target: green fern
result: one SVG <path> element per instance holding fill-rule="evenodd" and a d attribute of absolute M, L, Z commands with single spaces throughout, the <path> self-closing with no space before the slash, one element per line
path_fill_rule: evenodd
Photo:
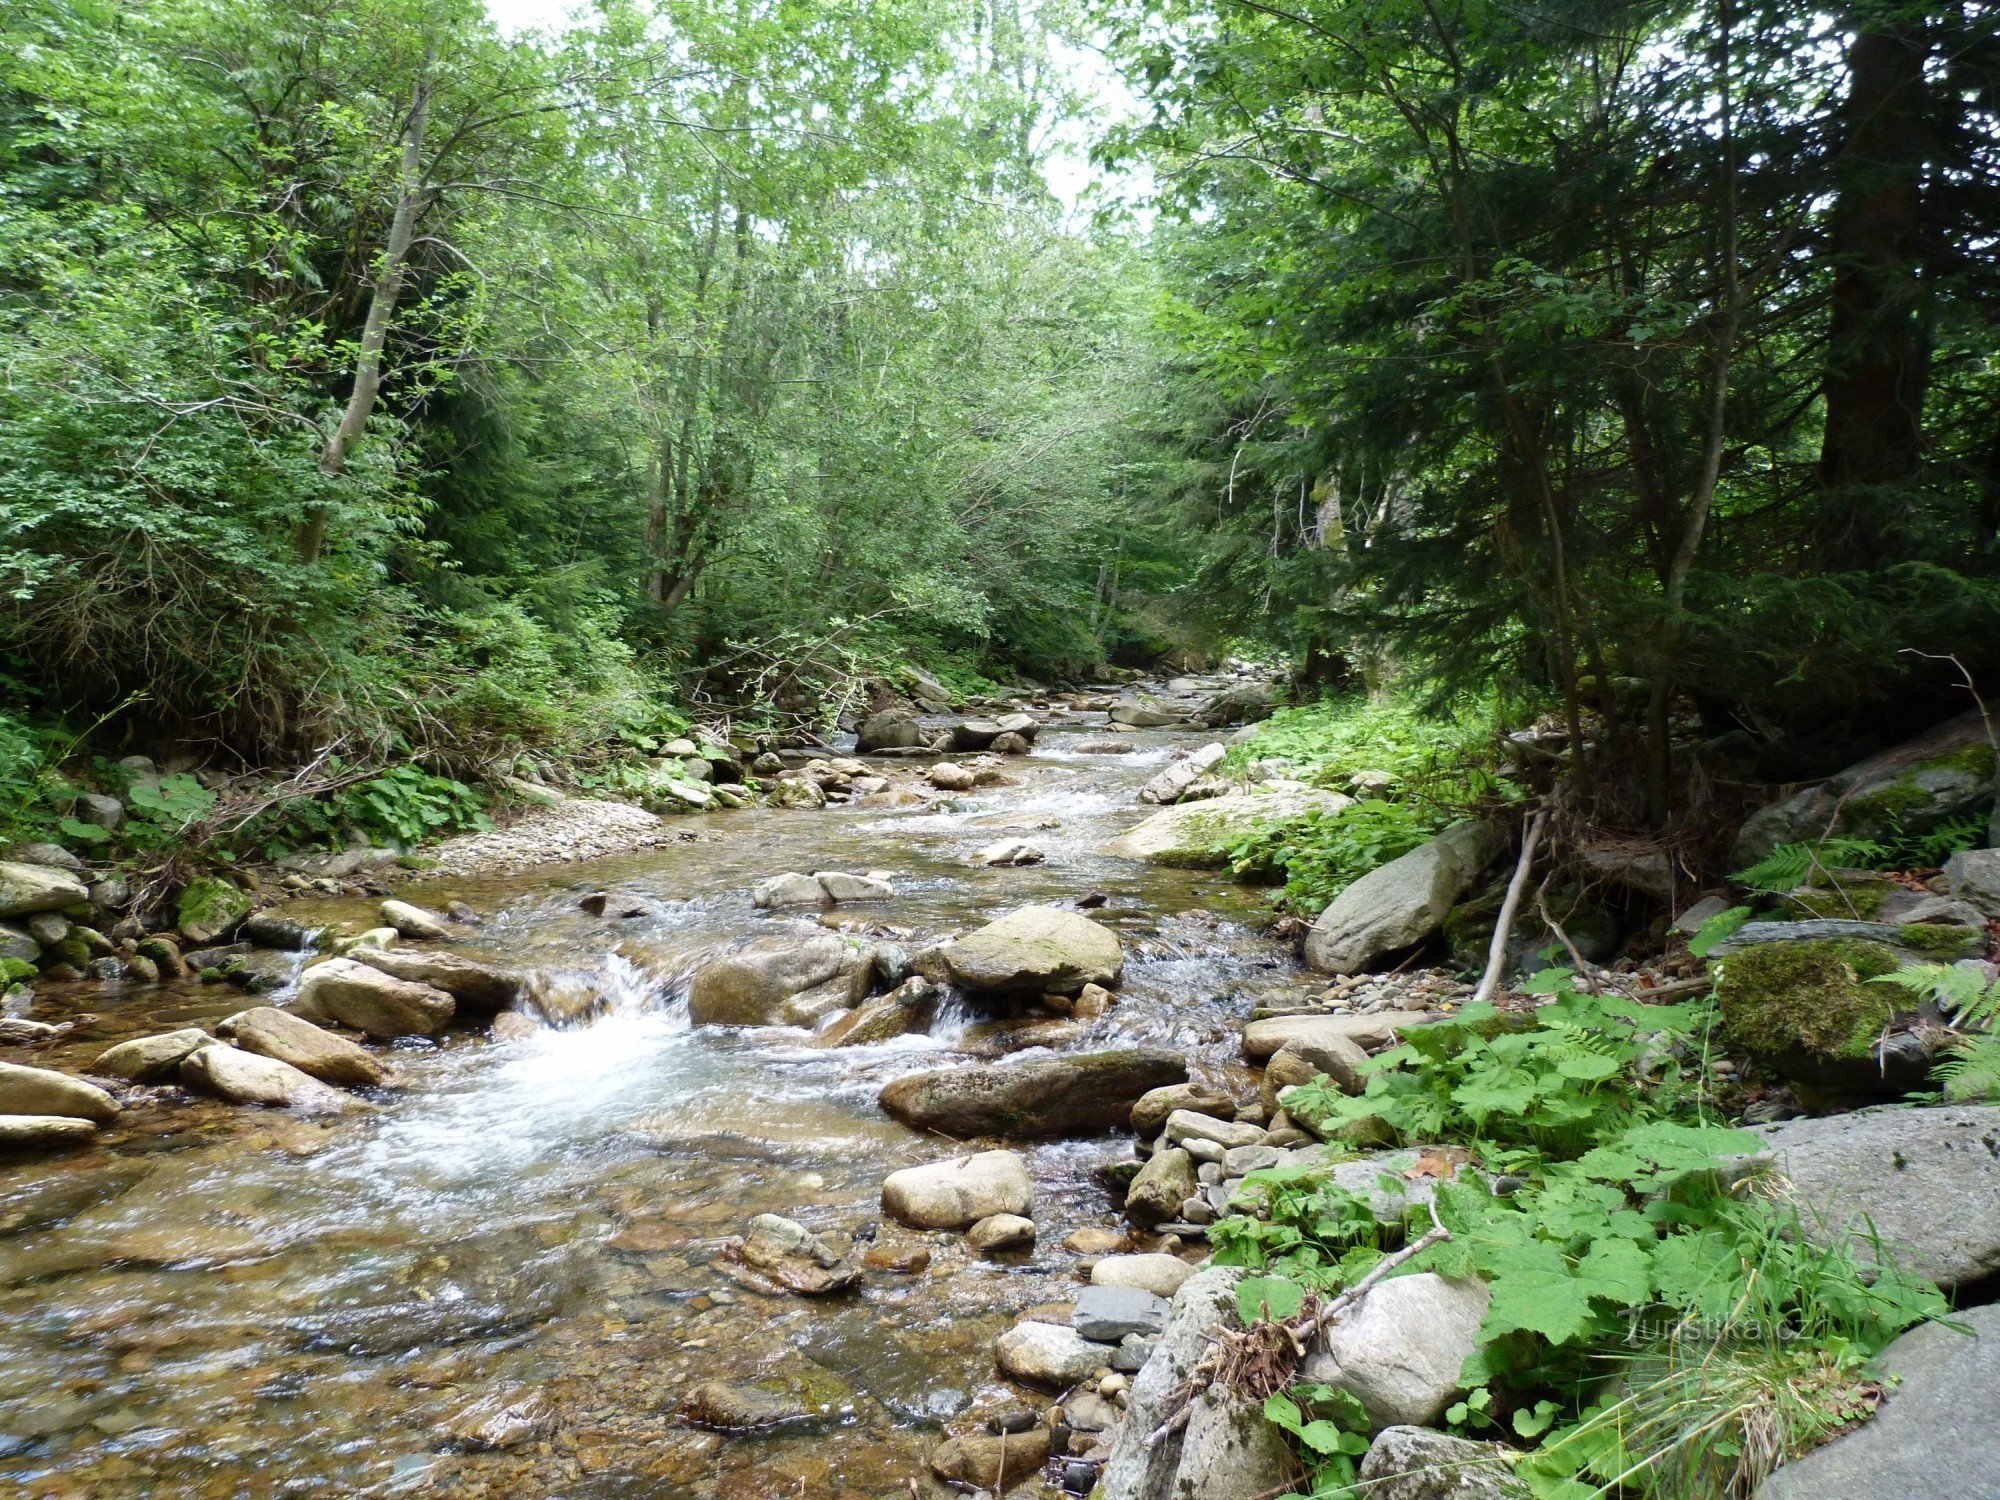
<path fill-rule="evenodd" d="M 1879 868 L 1890 853 L 1888 846 L 1873 840 L 1846 838 L 1830 838 L 1814 843 L 1793 843 L 1780 846 L 1756 864 L 1731 877 L 1749 888 L 1772 893 L 1783 893 L 1806 883 L 1814 870 L 1832 867 Z"/>
<path fill-rule="evenodd" d="M 1937 1005 L 1939 1009 L 1953 1015 L 1955 1027 L 1985 1029 L 2000 1013 L 2000 983 L 1988 984 L 1981 973 L 1973 967 L 1935 963 L 1916 963 L 1905 965 L 1891 973 L 1877 977 L 1869 982 L 1893 984 Z"/>
<path fill-rule="evenodd" d="M 1934 1075 L 1946 1098 L 1953 1102 L 1978 1102 L 2000 1097 L 2000 1037 L 1984 1034 L 1964 1038 L 1942 1055 L 1933 1069 Z"/>

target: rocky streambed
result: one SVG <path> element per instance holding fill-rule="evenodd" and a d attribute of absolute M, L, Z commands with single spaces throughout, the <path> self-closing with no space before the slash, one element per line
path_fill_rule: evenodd
<path fill-rule="evenodd" d="M 1138 1226 L 1119 1207 L 1134 1161 L 1131 1100 L 1165 1083 L 1262 1142 L 1268 1121 L 1239 1044 L 1252 1008 L 1286 1010 L 1316 992 L 1282 949 L 1257 936 L 1258 898 L 1212 873 L 1169 870 L 1101 851 L 1148 812 L 1137 791 L 1206 734 L 1109 722 L 1099 710 L 1045 719 L 1030 754 L 996 763 L 959 751 L 939 778 L 931 756 L 868 759 L 864 773 L 888 782 L 836 806 L 758 807 L 677 821 L 675 843 L 512 875 L 438 877 L 400 891 L 393 938 L 375 900 L 293 899 L 281 913 L 393 987 L 461 993 L 449 1024 L 382 1022 L 306 967 L 317 955 L 258 945 L 235 957 L 259 974 L 259 994 L 199 983 L 39 989 L 32 1024 L 59 1028 L 7 1046 L 0 1059 L 100 1084 L 119 1107 L 80 1147 L 0 1158 L 0 1477 L 30 1495 L 465 1494 L 881 1495 L 1015 1481 L 1088 1487 L 1170 1294 L 1204 1249 L 1178 1203 Z M 850 956 L 788 994 L 789 1014 L 695 1016 L 689 992 L 773 942 L 788 953 L 829 943 Z M 1104 940 L 1075 970 L 1034 968 L 1047 953 L 960 945 L 960 972 L 935 967 L 941 944 L 1026 905 L 1054 909 Z M 950 1084 L 1001 1058 L 1057 1080 L 1038 1103 L 998 1098 L 970 1117 Z M 270 1057 L 337 1079 L 277 1109 L 228 1080 Z M 231 1037 L 118 1078 L 104 1056 L 227 1031 Z M 453 963 L 523 980 L 523 994 L 478 1000 Z M 998 1190 L 963 1190 L 979 1148 L 1010 1152 Z M 851 871 L 859 883 L 806 898 L 774 877 Z M 852 997 L 873 993 L 874 1031 L 840 1037 Z M 326 1043 L 282 1032 L 295 1011 Z M 435 933 L 412 922 L 452 911 Z"/>

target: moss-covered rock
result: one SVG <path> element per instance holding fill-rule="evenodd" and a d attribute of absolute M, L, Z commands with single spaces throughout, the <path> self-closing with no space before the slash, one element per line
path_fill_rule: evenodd
<path fill-rule="evenodd" d="M 1948 962 L 1973 954 L 1982 941 L 1982 934 L 1975 928 L 1939 923 L 1908 923 L 1899 928 L 1899 941 L 1902 946 L 1935 961 Z"/>
<path fill-rule="evenodd" d="M 176 926 L 189 942 L 199 945 L 211 944 L 228 933 L 254 906 L 255 898 L 249 893 L 213 876 L 200 876 L 189 882 L 181 897 L 176 914 Z"/>
<path fill-rule="evenodd" d="M 1788 892 L 1783 899 L 1798 914 L 1833 919 L 1877 920 L 1892 892 L 1903 889 L 1896 881 L 1874 872 L 1838 869 L 1815 874 L 1810 883 Z"/>
<path fill-rule="evenodd" d="M 1856 764 L 1821 783 L 1758 810 L 1743 824 L 1734 853 L 1740 868 L 1754 864 L 1782 845 L 1817 839 L 1826 835 L 1875 839 L 1924 832 L 1950 819 L 1991 808 L 1995 799 L 1996 756 L 1979 713 L 1973 712 L 1941 725 L 1908 742 Z"/>
<path fill-rule="evenodd" d="M 1814 941 L 1767 943 L 1729 954 L 1716 968 L 1716 991 L 1725 1037 L 1756 1059 L 1790 1076 L 1844 1088 L 1900 1094 L 1922 1083 L 1926 1060 L 1907 1049 L 1880 1050 L 1882 1039 L 1910 1016 L 1909 994 L 1899 987 L 1869 982 L 1901 967 L 1906 957 L 1884 943 L 1855 938 L 1830 938 Z"/>

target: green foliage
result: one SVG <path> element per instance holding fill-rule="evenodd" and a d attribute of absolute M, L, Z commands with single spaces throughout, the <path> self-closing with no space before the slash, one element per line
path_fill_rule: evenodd
<path fill-rule="evenodd" d="M 1708 958 L 1720 944 L 1741 929 L 1753 916 L 1753 908 L 1746 906 L 1733 906 L 1703 921 L 1691 937 L 1688 944 L 1690 953 L 1697 958 Z"/>
<path fill-rule="evenodd" d="M 1410 804 L 1368 798 L 1338 812 L 1310 811 L 1294 817 L 1258 820 L 1224 846 L 1230 869 L 1240 879 L 1282 882 L 1281 903 L 1291 910 L 1318 912 L 1356 878 L 1419 846 L 1452 821 L 1446 813 Z"/>
<path fill-rule="evenodd" d="M 2000 1020 L 2000 980 L 1989 985 L 1977 970 L 1953 964 L 1920 963 L 1904 965 L 1892 972 L 1875 976 L 1872 982 L 1895 985 L 1934 1005 L 1950 1016 L 1955 1038 L 1940 1054 L 1933 1073 L 1946 1098 L 1956 1102 L 1975 1102 L 2000 1098 L 2000 1038 L 1992 1034 L 1996 1020 Z"/>
<path fill-rule="evenodd" d="M 1325 1131 L 1372 1125 L 1405 1142 L 1478 1141 L 1490 1161 L 1571 1160 L 1605 1137 L 1698 1102 L 1703 1081 L 1674 1058 L 1675 1049 L 1701 1051 L 1715 1018 L 1711 1002 L 1651 1006 L 1612 995 L 1591 996 L 1577 987 L 1568 970 L 1549 970 L 1531 979 L 1529 988 L 1554 997 L 1525 1017 L 1489 1005 L 1467 1006 L 1446 1020 L 1408 1031 L 1398 1045 L 1372 1059 L 1363 1093 L 1349 1097 L 1324 1080 L 1294 1088 L 1282 1097 L 1287 1110 Z"/>
<path fill-rule="evenodd" d="M 449 831 L 490 828 L 478 792 L 463 783 L 424 772 L 420 767 L 405 764 L 342 792 L 335 805 L 335 815 L 378 841 L 401 846 L 415 845 Z"/>
<path fill-rule="evenodd" d="M 1911 833 L 1894 824 L 1882 838 L 1871 839 L 1830 836 L 1815 842 L 1798 842 L 1782 845 L 1754 865 L 1731 876 L 1739 883 L 1758 891 L 1779 895 L 1809 883 L 1835 869 L 1852 868 L 1887 871 L 1939 868 L 1953 853 L 1979 846 L 1985 836 L 1985 819 L 1968 815 L 1950 819 L 1934 827 Z"/>

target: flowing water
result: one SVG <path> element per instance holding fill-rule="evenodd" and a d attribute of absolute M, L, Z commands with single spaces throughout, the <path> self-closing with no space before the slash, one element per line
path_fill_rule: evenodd
<path fill-rule="evenodd" d="M 690 956 L 773 918 L 750 908 L 749 885 L 783 869 L 892 870 L 898 897 L 883 908 L 842 908 L 842 920 L 889 925 L 911 946 L 1023 903 L 1101 891 L 1128 953 L 1121 1003 L 1068 1046 L 1139 1040 L 1183 1050 L 1203 1073 L 1227 1073 L 1246 996 L 1289 982 L 1289 961 L 1254 933 L 1258 899 L 1215 875 L 1155 870 L 1093 852 L 1144 814 L 1135 791 L 1189 734 L 1150 731 L 1123 757 L 1077 753 L 1078 732 L 1049 728 L 1031 758 L 1008 765 L 1019 782 L 906 812 L 753 810 L 682 821 L 688 840 L 630 857 L 409 888 L 410 900 L 466 899 L 487 920 L 466 950 L 558 975 L 557 992 L 594 1000 L 573 1021 L 505 1042 L 468 1031 L 398 1051 L 401 1080 L 371 1115 L 321 1122 L 188 1100 L 160 1089 L 87 1153 L 0 1168 L 0 1492 L 31 1497 L 368 1495 L 842 1497 L 906 1495 L 940 1429 L 1022 1401 L 992 1368 L 992 1340 L 1022 1309 L 1071 1296 L 1075 1258 L 1060 1243 L 1076 1227 L 1119 1223 L 1090 1168 L 1131 1148 L 1115 1138 L 1028 1145 L 1041 1236 L 1035 1250 L 985 1261 L 953 1235 L 919 1235 L 882 1221 L 877 1198 L 886 1172 L 952 1151 L 893 1123 L 873 1103 L 885 1080 L 966 1057 L 991 1027 L 947 1010 L 932 1033 L 870 1048 L 815 1049 L 804 1032 L 691 1029 L 683 1000 Z M 768 1298 L 743 1289 L 711 1265 L 717 1243 L 763 1211 L 782 1212 L 835 1239 L 931 1251 L 922 1272 L 869 1272 L 860 1294 L 830 1299 Z M 113 1040 L 230 1014 L 241 994 L 191 986 L 77 994 L 78 1032 L 32 1060 L 76 1072 Z M 750 1380 L 800 1396 L 812 1415 L 757 1434 L 719 1436 L 678 1420 L 681 1394 L 707 1379 Z M 499 1453 L 453 1452 L 432 1430 L 477 1399 L 534 1391 L 560 1414 L 553 1434 Z M 978 846 L 1015 835 L 1048 851 L 1044 865 L 985 871 L 966 862 Z M 577 899 L 594 888 L 647 896 L 656 914 L 614 923 L 584 914 Z M 330 901 L 290 909 L 310 921 L 365 918 L 366 903 Z"/>

